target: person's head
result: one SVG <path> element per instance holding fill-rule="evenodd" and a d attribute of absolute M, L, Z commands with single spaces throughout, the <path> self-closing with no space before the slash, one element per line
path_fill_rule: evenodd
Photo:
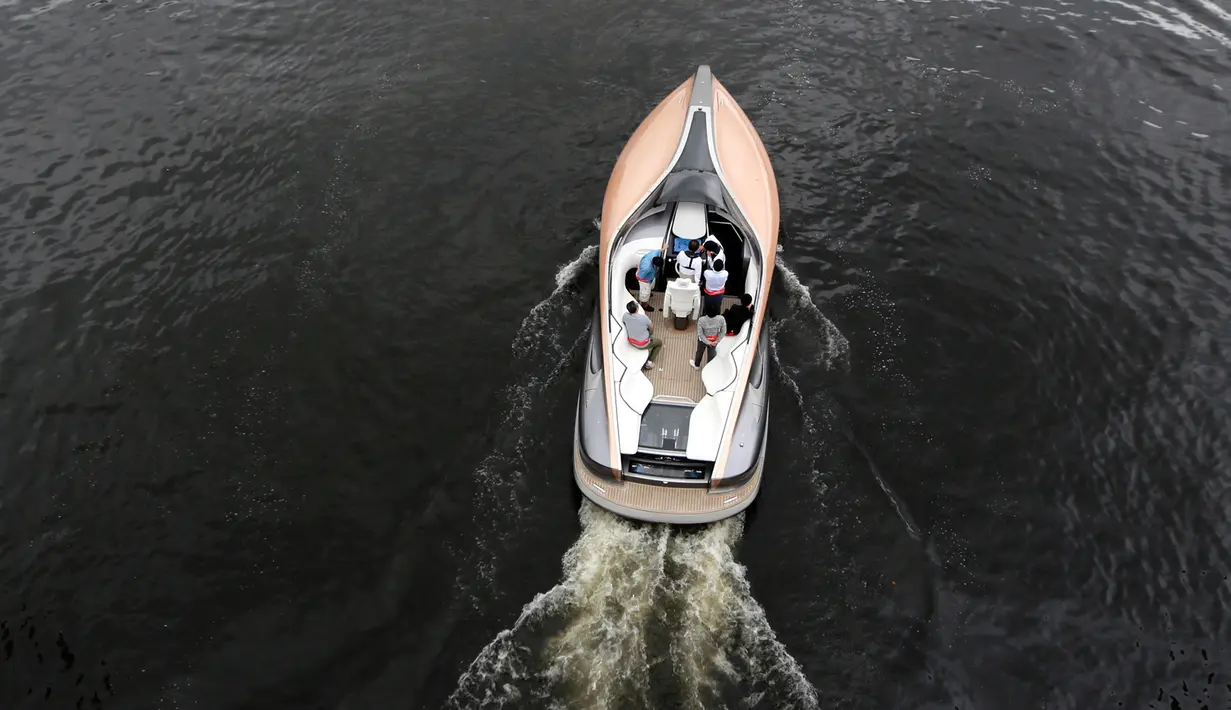
<path fill-rule="evenodd" d="M 744 307 L 749 308 L 752 306 L 753 301 L 753 297 L 747 293 L 743 293 L 740 298 L 740 302 Z"/>
<path fill-rule="evenodd" d="M 652 265 L 657 268 L 661 268 L 664 263 L 662 256 L 655 256 L 652 260 Z"/>
<path fill-rule="evenodd" d="M 688 250 L 694 252 L 698 251 L 700 247 L 700 242 L 695 239 L 691 239 L 688 244 Z"/>
<path fill-rule="evenodd" d="M 704 246 L 706 250 L 712 253 L 718 253 L 720 249 L 720 245 L 715 241 L 707 241 Z"/>
<path fill-rule="evenodd" d="M 716 259 L 713 266 L 714 270 L 720 272 L 724 270 L 725 265 L 723 259 Z"/>
<path fill-rule="evenodd" d="M 630 300 L 626 305 L 626 309 L 628 313 L 633 314 L 637 313 L 638 309 L 638 304 L 634 301 Z"/>
<path fill-rule="evenodd" d="M 704 310 L 706 317 L 715 317 L 719 315 L 719 306 L 715 303 L 707 303 Z"/>

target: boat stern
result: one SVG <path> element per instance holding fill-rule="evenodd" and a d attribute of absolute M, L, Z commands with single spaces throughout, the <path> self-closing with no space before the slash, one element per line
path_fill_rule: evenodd
<path fill-rule="evenodd" d="M 741 485 L 726 489 L 712 489 L 708 486 L 695 486 L 646 483 L 625 478 L 619 481 L 609 476 L 594 475 L 583 461 L 579 444 L 575 443 L 573 462 L 574 478 L 583 495 L 597 505 L 619 516 L 648 522 L 684 525 L 712 523 L 738 514 L 750 506 L 760 490 L 764 460 L 763 451 L 751 478 Z"/>

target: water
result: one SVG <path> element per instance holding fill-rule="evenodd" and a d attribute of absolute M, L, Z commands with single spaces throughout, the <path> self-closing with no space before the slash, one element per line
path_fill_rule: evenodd
<path fill-rule="evenodd" d="M 515 707 L 1220 708 L 1231 704 L 1228 380 L 1231 205 L 1231 18 L 1219 0 L 993 2 L 533 3 L 60 2 L 0 0 L 0 688 L 0 707 L 221 708 Z M 580 504 L 569 474 L 572 417 L 594 281 L 595 218 L 611 165 L 635 123 L 697 64 L 709 63 L 758 125 L 778 172 L 784 224 L 771 332 L 774 366 L 767 485 L 746 516 L 694 532 L 630 524 Z"/>
<path fill-rule="evenodd" d="M 499 633 L 470 664 L 449 701 L 449 707 L 510 706 L 529 698 L 561 707 L 652 707 L 667 702 L 674 706 L 695 708 L 716 707 L 725 682 L 745 686 L 743 706 L 762 701 L 771 690 L 774 707 L 817 708 L 817 696 L 797 663 L 776 638 L 761 607 L 751 595 L 744 568 L 735 560 L 734 549 L 743 532 L 743 515 L 694 531 L 685 532 L 662 525 L 642 525 L 613 516 L 585 501 L 580 509 L 582 535 L 564 557 L 565 580 L 526 604 L 513 626 Z M 546 630 L 552 622 L 561 627 L 553 634 Z M 537 654 L 529 640 L 539 637 Z"/>

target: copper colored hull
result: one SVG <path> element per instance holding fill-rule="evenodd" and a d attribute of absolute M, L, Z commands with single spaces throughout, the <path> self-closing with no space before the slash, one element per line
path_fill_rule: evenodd
<path fill-rule="evenodd" d="M 599 257 L 599 304 L 610 304 L 611 288 L 620 288 L 621 278 L 613 285 L 609 271 L 614 245 L 630 221 L 640 213 L 671 171 L 684 146 L 682 139 L 688 131 L 688 121 L 699 101 L 706 104 L 711 115 L 710 149 L 720 181 L 758 249 L 761 284 L 754 307 L 757 314 L 766 314 L 775 261 L 779 223 L 778 191 L 771 162 L 754 126 L 725 87 L 704 67 L 672 91 L 647 116 L 629 138 L 612 170 L 603 203 Z M 688 493 L 673 491 L 671 495 L 632 495 L 635 500 L 652 503 L 651 509 L 630 512 L 592 489 L 593 477 L 581 463 L 574 464 L 578 484 L 593 501 L 628 517 L 669 522 L 705 522 L 731 516 L 751 503 L 760 484 L 761 474 L 759 470 L 738 494 L 739 505 L 718 505 L 715 499 L 730 496 L 703 488 Z M 714 464 L 714 471 L 723 471 L 732 445 L 731 431 L 738 417 L 753 358 L 746 357 L 739 371 L 731 409 Z M 603 381 L 607 412 L 609 462 L 621 462 L 612 379 L 606 374 Z M 611 343 L 610 320 L 605 313 L 600 319 L 602 344 Z M 602 349 L 603 372 L 611 374 L 614 357 L 609 346 Z M 620 472 L 612 467 L 613 485 L 640 489 L 644 484 L 620 481 Z M 764 329 L 754 328 L 748 342 L 748 352 L 755 352 Z M 700 87 L 701 96 L 695 95 L 694 86 Z M 684 508 L 671 510 L 677 504 Z M 660 510 L 652 506 L 668 506 Z"/>

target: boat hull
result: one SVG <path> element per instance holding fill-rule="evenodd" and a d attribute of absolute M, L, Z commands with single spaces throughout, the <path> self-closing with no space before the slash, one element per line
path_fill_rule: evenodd
<path fill-rule="evenodd" d="M 760 490 L 764 464 L 768 400 L 765 373 L 769 370 L 765 322 L 776 254 L 779 220 L 777 185 L 769 157 L 752 123 L 723 86 L 705 65 L 662 100 L 639 125 L 616 160 L 604 199 L 599 246 L 599 290 L 589 359 L 578 407 L 573 460 L 574 478 L 581 492 L 596 504 L 623 517 L 652 522 L 682 524 L 709 523 L 738 514 L 752 504 Z M 689 240 L 708 235 L 735 256 L 733 294 L 748 293 L 756 317 L 713 350 L 694 381 L 671 370 L 686 363 L 696 343 L 668 336 L 665 323 L 657 323 L 664 362 L 641 373 L 647 356 L 624 341 L 622 316 L 638 288 L 630 277 L 640 259 L 657 248 L 671 261 Z M 654 421 L 677 433 L 643 438 L 642 422 L 652 406 L 657 408 Z M 693 403 L 686 422 L 681 423 L 664 411 L 683 400 Z M 704 481 L 692 477 L 699 466 L 705 469 Z M 660 299 L 654 315 L 666 312 Z M 683 303 L 677 289 L 674 305 Z"/>

